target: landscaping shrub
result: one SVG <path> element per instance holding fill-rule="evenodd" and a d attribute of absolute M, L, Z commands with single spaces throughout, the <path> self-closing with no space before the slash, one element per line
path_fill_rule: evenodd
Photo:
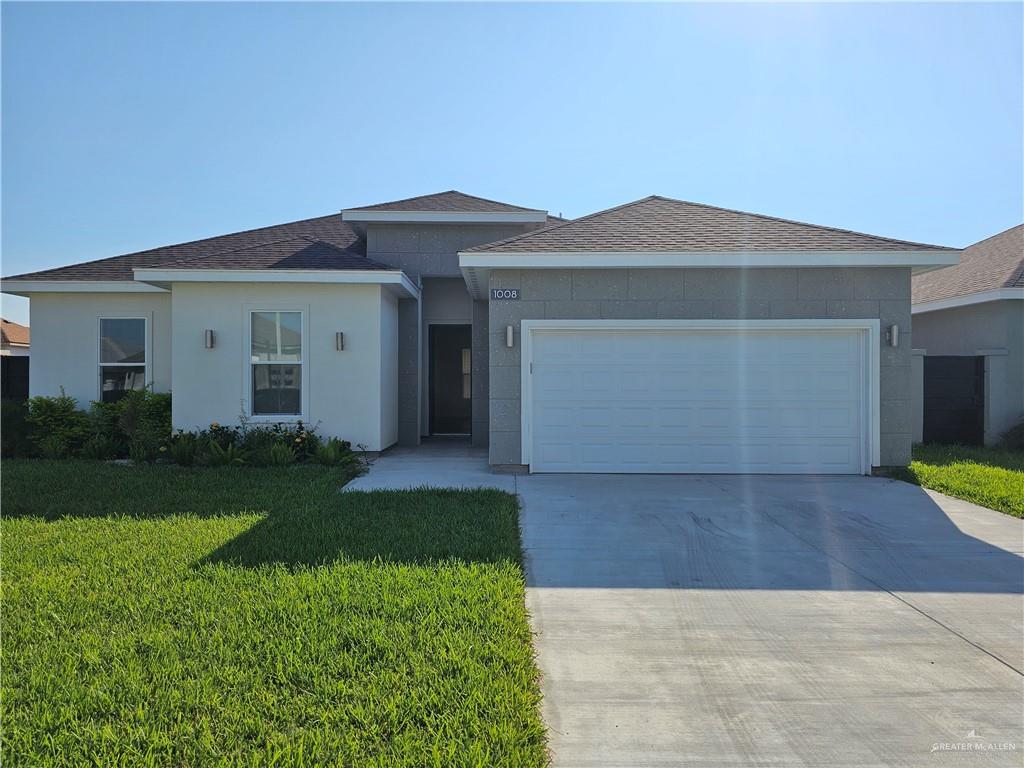
<path fill-rule="evenodd" d="M 216 439 L 210 439 L 208 443 L 208 452 L 204 455 L 205 463 L 210 466 L 219 467 L 233 465 L 245 464 L 245 455 L 242 449 L 234 443 L 230 442 L 223 446 Z"/>
<path fill-rule="evenodd" d="M 65 394 L 62 388 L 60 395 L 51 397 L 41 396 L 32 397 L 27 402 L 28 415 L 27 420 L 31 428 L 31 438 L 38 450 L 47 458 L 59 458 L 78 451 L 90 436 L 90 423 L 86 413 L 78 409 L 78 400 Z"/>
<path fill-rule="evenodd" d="M 318 463 L 329 466 L 345 466 L 356 463 L 358 459 L 356 455 L 351 448 L 351 444 L 347 441 L 340 440 L 336 438 L 332 438 L 326 442 L 320 445 L 316 448 L 315 458 Z"/>
<path fill-rule="evenodd" d="M 283 442 L 272 444 L 267 453 L 267 463 L 271 466 L 284 466 L 295 462 L 296 456 L 294 451 L 291 446 Z"/>
<path fill-rule="evenodd" d="M 172 437 L 169 448 L 169 457 L 171 461 L 182 466 L 192 466 L 196 461 L 197 456 L 199 452 L 199 441 L 193 433 L 180 432 Z"/>
<path fill-rule="evenodd" d="M 108 436 L 101 434 L 95 434 L 86 441 L 81 450 L 81 457 L 94 460 L 106 460 L 115 457 L 118 452 L 118 446 Z"/>
<path fill-rule="evenodd" d="M 169 462 L 185 466 L 229 466 L 245 464 L 253 466 L 285 466 L 297 463 L 311 463 L 348 468 L 358 472 L 362 461 L 349 442 L 334 438 L 324 442 L 314 428 L 301 422 L 251 425 L 243 415 L 238 426 L 224 426 L 214 421 L 204 430 L 171 433 L 171 395 L 134 389 L 115 402 L 92 402 L 87 413 L 78 409 L 77 400 L 62 393 L 58 397 L 33 397 L 26 405 L 5 401 L 3 415 L 3 455 L 7 457 L 40 455 L 46 458 L 78 457 L 95 460 L 130 458 L 133 463 Z"/>
<path fill-rule="evenodd" d="M 31 426 L 28 421 L 28 412 L 26 402 L 6 399 L 0 402 L 0 456 L 6 458 L 27 457 L 33 455 L 34 447 L 31 437 Z"/>

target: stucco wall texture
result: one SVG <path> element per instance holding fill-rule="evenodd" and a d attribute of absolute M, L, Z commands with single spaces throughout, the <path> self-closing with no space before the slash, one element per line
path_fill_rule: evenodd
<path fill-rule="evenodd" d="M 490 288 L 520 288 L 520 301 L 492 301 L 489 306 L 489 424 L 489 458 L 491 465 L 517 465 L 521 463 L 521 357 L 520 320 L 527 319 L 817 319 L 826 318 L 879 319 L 883 328 L 896 323 L 901 329 L 898 347 L 888 347 L 882 334 L 880 357 L 880 462 L 884 467 L 909 464 L 911 448 L 911 379 L 910 268 L 777 268 L 773 269 L 613 269 L 562 270 L 492 270 Z M 505 346 L 505 327 L 510 324 L 516 328 L 516 343 L 511 349 Z"/>

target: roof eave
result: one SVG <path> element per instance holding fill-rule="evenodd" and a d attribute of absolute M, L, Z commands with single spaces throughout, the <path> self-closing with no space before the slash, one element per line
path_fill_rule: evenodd
<path fill-rule="evenodd" d="M 353 270 L 335 269 L 320 270 L 304 269 L 199 269 L 139 268 L 134 270 L 136 280 L 168 289 L 176 282 L 219 282 L 223 283 L 242 282 L 341 284 L 376 284 L 384 286 L 402 297 L 415 298 L 419 296 L 419 288 L 400 270 L 357 269 Z"/>
<path fill-rule="evenodd" d="M 1003 300 L 1024 300 L 1024 287 L 1004 287 L 955 296 L 931 300 L 912 304 L 911 309 L 912 314 L 919 314 Z"/>

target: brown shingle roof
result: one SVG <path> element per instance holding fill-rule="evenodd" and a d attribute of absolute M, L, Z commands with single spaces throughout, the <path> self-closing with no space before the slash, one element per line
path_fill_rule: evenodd
<path fill-rule="evenodd" d="M 201 256 L 160 265 L 164 269 L 200 269 L 251 270 L 267 269 L 326 270 L 394 270 L 392 268 L 373 261 L 357 253 L 351 252 L 327 242 L 308 237 L 294 237 L 250 246 L 206 256 Z"/>
<path fill-rule="evenodd" d="M 543 209 L 532 209 L 477 197 L 454 190 L 409 198 L 372 205 L 346 209 L 350 211 L 380 211 L 470 213 L 492 213 L 530 211 L 539 211 Z"/>
<path fill-rule="evenodd" d="M 30 346 L 30 331 L 29 327 L 0 318 L 0 340 L 4 344 L 9 344 L 17 346 Z"/>
<path fill-rule="evenodd" d="M 342 221 L 341 214 L 334 214 L 173 245 L 67 266 L 7 277 L 6 280 L 57 280 L 108 281 L 133 280 L 133 268 L 167 266 L 171 263 L 210 256 L 224 252 L 294 237 L 305 236 L 328 243 L 353 255 L 365 255 L 365 241 L 358 236 L 349 223 Z"/>
<path fill-rule="evenodd" d="M 912 279 L 912 303 L 917 304 L 1003 288 L 1024 287 L 1024 223 L 970 246 L 963 250 L 959 264 L 916 276 Z"/>
<path fill-rule="evenodd" d="M 646 198 L 573 220 L 500 241 L 467 249 L 471 252 L 643 252 L 678 251 L 903 250 L 945 249 L 941 247 L 863 234 L 846 230 L 809 224 L 651 195 Z"/>

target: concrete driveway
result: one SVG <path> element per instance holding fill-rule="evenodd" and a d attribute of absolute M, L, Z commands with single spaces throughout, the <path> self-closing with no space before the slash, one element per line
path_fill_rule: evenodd
<path fill-rule="evenodd" d="M 848 766 L 1021 765 L 1024 754 L 1024 526 L 1021 521 L 895 481 L 861 477 L 623 476 L 538 475 L 514 478 L 490 475 L 494 484 L 520 493 L 528 578 L 527 597 L 543 679 L 544 711 L 555 766 Z M 356 487 L 389 487 L 445 483 L 445 473 L 433 465 L 419 476 L 399 456 L 384 459 Z M 478 456 L 466 456 L 451 484 L 488 484 Z"/>

